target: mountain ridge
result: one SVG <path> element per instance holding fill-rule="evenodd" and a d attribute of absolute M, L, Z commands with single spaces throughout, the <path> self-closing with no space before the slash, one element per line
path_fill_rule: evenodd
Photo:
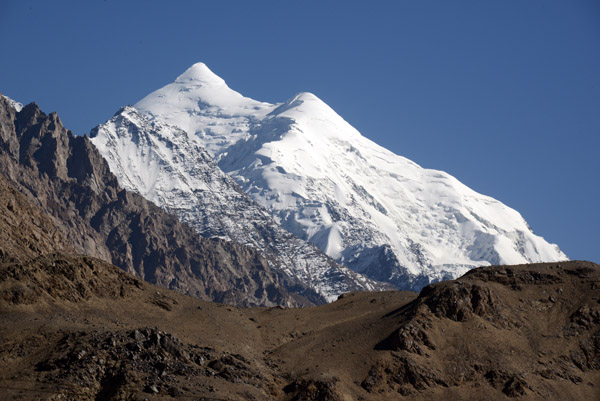
<path fill-rule="evenodd" d="M 140 196 L 122 189 L 103 158 L 86 136 L 75 136 L 64 128 L 57 113 L 46 115 L 33 103 L 25 106 L 19 113 L 4 97 L 0 96 L 0 171 L 12 193 L 22 193 L 28 200 L 23 207 L 38 209 L 37 215 L 45 215 L 63 238 L 55 251 L 74 251 L 105 260 L 146 280 L 208 300 L 243 305 L 283 305 L 290 306 L 322 304 L 326 300 L 266 260 L 254 250 L 243 245 L 217 239 L 201 239 L 193 229 Z M 16 219 L 8 215 L 5 220 L 8 224 Z"/>

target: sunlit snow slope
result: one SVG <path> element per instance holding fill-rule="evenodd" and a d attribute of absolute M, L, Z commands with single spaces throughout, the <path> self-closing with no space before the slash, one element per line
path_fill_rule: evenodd
<path fill-rule="evenodd" d="M 259 249 L 274 268 L 283 270 L 286 274 L 298 280 L 330 301 L 342 293 L 353 291 L 384 289 L 383 284 L 374 282 L 336 263 L 315 246 L 297 237 L 281 227 L 267 211 L 249 198 L 229 175 L 223 172 L 194 136 L 176 127 L 157 121 L 150 121 L 134 108 L 129 106 L 118 111 L 112 119 L 92 130 L 90 134 L 92 141 L 103 155 L 122 186 L 127 189 L 138 193 L 192 225 L 203 237 L 220 237 Z"/>
<path fill-rule="evenodd" d="M 216 159 L 220 167 L 234 178 L 251 198 L 264 207 L 288 230 L 315 244 L 335 260 L 374 279 L 388 281 L 401 288 L 417 289 L 431 281 L 455 277 L 475 266 L 563 260 L 568 258 L 556 246 L 535 235 L 518 212 L 491 198 L 475 192 L 444 172 L 425 169 L 365 138 L 315 95 L 302 93 L 281 104 L 272 105 L 246 98 L 231 89 L 201 62 L 192 66 L 172 83 L 150 94 L 134 106 L 150 119 L 168 123 L 186 131 Z"/>

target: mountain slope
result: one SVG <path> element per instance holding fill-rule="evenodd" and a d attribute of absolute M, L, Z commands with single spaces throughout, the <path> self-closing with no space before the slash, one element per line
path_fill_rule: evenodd
<path fill-rule="evenodd" d="M 363 136 L 313 94 L 301 93 L 284 103 L 272 105 L 246 98 L 231 89 L 201 62 L 192 66 L 172 83 L 150 94 L 136 104 L 135 108 L 157 123 L 162 121 L 185 130 L 215 157 L 220 167 L 232 176 L 252 199 L 267 209 L 284 228 L 317 246 L 337 261 L 376 280 L 388 281 L 401 288 L 419 288 L 428 282 L 455 277 L 476 266 L 563 260 L 568 259 L 556 246 L 535 235 L 518 212 L 492 198 L 476 193 L 446 173 L 424 168 L 379 146 Z"/>
<path fill-rule="evenodd" d="M 338 265 L 315 247 L 284 230 L 266 211 L 246 196 L 233 179 L 222 171 L 194 137 L 180 129 L 157 121 L 150 122 L 133 107 L 125 107 L 110 120 L 91 131 L 90 138 L 107 160 L 111 169 L 119 178 L 120 184 L 127 189 L 138 193 L 192 225 L 203 237 L 220 237 L 251 246 L 283 269 L 289 276 L 294 277 L 329 300 L 333 300 L 341 293 L 352 291 L 381 289 L 385 287 Z"/>
<path fill-rule="evenodd" d="M 52 218 L 31 202 L 12 185 L 5 177 L 0 174 L 0 263 L 23 261 L 32 259 L 41 255 L 61 251 L 74 251 L 74 249 L 66 238 L 55 226 Z"/>
<path fill-rule="evenodd" d="M 279 305 L 294 306 L 319 304 L 325 302 L 324 298 L 263 258 L 255 250 L 243 245 L 218 239 L 205 239 L 198 236 L 193 229 L 140 196 L 122 189 L 105 161 L 87 137 L 77 137 L 65 129 L 55 112 L 47 116 L 33 103 L 18 111 L 4 97 L 0 95 L 0 171 L 7 188 L 4 194 L 7 206 L 0 215 L 0 223 L 6 224 L 5 233 L 32 232 L 27 237 L 10 237 L 2 247 L 8 258 L 22 260 L 52 251 L 72 251 L 100 258 L 148 281 L 192 295 L 202 299 L 241 305 Z M 30 252 L 15 254 L 22 246 L 31 247 Z M 28 214 L 39 216 L 39 221 L 30 221 Z"/>
<path fill-rule="evenodd" d="M 587 262 L 487 267 L 476 269 L 459 279 L 426 287 L 420 294 L 405 292 L 352 293 L 330 304 L 312 308 L 238 308 L 201 301 L 152 286 L 101 261 L 92 258 L 53 253 L 26 263 L 0 263 L 0 383 L 3 399 L 150 400 L 194 399 L 226 400 L 365 400 L 596 400 L 600 398 L 600 308 L 598 304 L 600 266 Z"/>

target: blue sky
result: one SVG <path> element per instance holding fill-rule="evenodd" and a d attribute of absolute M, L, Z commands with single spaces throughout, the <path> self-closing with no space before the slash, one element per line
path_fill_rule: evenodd
<path fill-rule="evenodd" d="M 1 0 L 0 5 L 0 33 L 3 39 L 0 66 L 0 92 L 22 102 L 36 101 L 46 112 L 58 111 L 66 126 L 79 135 L 109 118 L 122 105 L 134 103 L 148 93 L 168 83 L 196 61 L 203 61 L 235 90 L 258 100 L 279 103 L 304 90 L 315 93 L 370 139 L 426 167 L 447 171 L 475 190 L 494 197 L 521 212 L 536 233 L 559 245 L 570 258 L 600 261 L 600 4 L 597 0 L 411 1 L 161 1 L 55 1 Z"/>

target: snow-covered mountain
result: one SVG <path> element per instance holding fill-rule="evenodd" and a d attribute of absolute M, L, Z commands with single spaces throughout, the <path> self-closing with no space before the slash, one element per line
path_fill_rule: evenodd
<path fill-rule="evenodd" d="M 255 202 L 264 207 L 285 229 L 314 244 L 335 260 L 374 279 L 390 282 L 400 288 L 417 289 L 432 281 L 456 277 L 474 266 L 563 260 L 568 258 L 556 246 L 535 235 L 518 212 L 492 198 L 476 193 L 445 172 L 422 168 L 413 162 L 393 153 L 364 137 L 315 95 L 302 93 L 281 104 L 268 104 L 247 98 L 231 89 L 203 63 L 192 66 L 172 83 L 148 95 L 134 106 L 157 127 L 174 126 L 186 131 L 175 136 L 186 137 L 185 149 L 156 143 L 148 144 L 148 149 L 171 149 L 165 157 L 157 158 L 137 140 L 122 141 L 103 139 L 119 131 L 120 123 L 114 119 L 100 127 L 93 141 L 107 158 L 120 181 L 168 208 L 195 201 L 181 197 L 178 193 L 203 189 L 191 178 L 199 176 L 194 169 L 203 147 Z M 151 134 L 142 119 L 130 122 L 137 127 L 133 131 Z M 168 201 L 152 197 L 159 186 L 162 193 L 170 193 Z M 151 131 L 155 141 L 160 141 L 159 130 Z M 201 232 L 202 221 L 195 221 L 195 225 Z M 158 168 L 166 175 L 154 175 Z M 185 181 L 179 178 L 179 173 L 187 176 Z M 191 222 L 195 217 L 188 215 L 186 219 Z"/>
<path fill-rule="evenodd" d="M 91 131 L 91 139 L 104 157 L 124 188 L 138 193 L 193 226 L 199 234 L 205 237 L 220 237 L 259 249 L 272 264 L 272 268 L 279 268 L 331 301 L 343 292 L 386 288 L 380 283 L 376 283 L 338 264 L 313 245 L 297 237 L 281 227 L 266 210 L 250 199 L 231 178 L 221 170 L 213 159 L 204 149 L 197 138 L 179 128 L 157 121 L 150 121 L 134 108 L 129 106 L 119 110 L 112 119 Z"/>

